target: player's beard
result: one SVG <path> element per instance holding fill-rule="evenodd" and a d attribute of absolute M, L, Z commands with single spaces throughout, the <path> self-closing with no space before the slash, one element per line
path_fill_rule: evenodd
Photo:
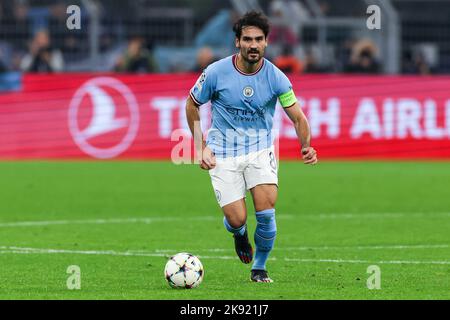
<path fill-rule="evenodd" d="M 248 50 L 246 55 L 242 54 L 243 59 L 249 64 L 255 64 L 259 63 L 262 58 L 263 58 L 264 54 L 264 50 L 262 50 L 262 52 L 258 50 Z M 257 53 L 258 55 L 258 57 L 253 59 L 254 58 L 250 58 L 250 55 L 253 53 Z"/>

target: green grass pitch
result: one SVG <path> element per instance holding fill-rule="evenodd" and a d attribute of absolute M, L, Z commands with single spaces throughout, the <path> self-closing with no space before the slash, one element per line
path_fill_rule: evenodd
<path fill-rule="evenodd" d="M 250 266 L 242 264 L 234 254 L 233 241 L 222 225 L 222 216 L 214 197 L 208 173 L 192 165 L 176 166 L 168 162 L 2 162 L 0 166 L 0 299 L 298 299 L 450 299 L 450 162 L 325 162 L 313 167 L 294 162 L 281 162 L 279 171 L 280 185 L 277 209 L 278 236 L 268 267 L 274 284 L 256 284 L 249 281 Z M 169 254 L 186 251 L 199 256 L 205 268 L 205 278 L 200 287 L 192 290 L 176 290 L 169 287 L 163 276 L 164 265 Z M 81 290 L 68 290 L 66 284 L 69 275 L 65 272 L 71 264 L 81 268 Z M 381 289 L 367 289 L 367 267 L 378 265 L 381 271 Z M 254 232 L 255 222 L 252 202 L 248 201 L 250 233 Z"/>

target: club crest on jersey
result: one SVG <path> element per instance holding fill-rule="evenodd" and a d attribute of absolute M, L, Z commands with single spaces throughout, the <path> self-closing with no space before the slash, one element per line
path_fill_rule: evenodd
<path fill-rule="evenodd" d="M 243 95 L 248 98 L 252 97 L 254 95 L 254 91 L 252 87 L 248 86 L 246 87 L 245 87 L 243 91 Z"/>

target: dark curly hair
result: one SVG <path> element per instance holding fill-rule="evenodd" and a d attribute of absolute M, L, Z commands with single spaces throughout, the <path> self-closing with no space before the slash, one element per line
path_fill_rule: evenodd
<path fill-rule="evenodd" d="M 251 26 L 256 27 L 262 30 L 266 38 L 267 38 L 270 31 L 270 25 L 267 17 L 263 13 L 254 11 L 248 12 L 242 17 L 234 24 L 233 30 L 236 36 L 236 38 L 240 39 L 242 34 L 242 29 Z"/>

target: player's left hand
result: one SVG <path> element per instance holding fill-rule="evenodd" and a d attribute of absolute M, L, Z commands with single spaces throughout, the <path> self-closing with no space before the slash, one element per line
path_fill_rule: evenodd
<path fill-rule="evenodd" d="M 302 155 L 304 162 L 304 164 L 309 164 L 314 165 L 318 163 L 317 153 L 315 149 L 311 147 L 306 147 L 308 148 L 302 148 Z"/>
<path fill-rule="evenodd" d="M 216 160 L 215 155 L 209 147 L 205 147 L 203 150 L 202 154 L 202 158 L 200 164 L 201 169 L 206 170 L 210 170 L 215 168 L 216 164 Z"/>

